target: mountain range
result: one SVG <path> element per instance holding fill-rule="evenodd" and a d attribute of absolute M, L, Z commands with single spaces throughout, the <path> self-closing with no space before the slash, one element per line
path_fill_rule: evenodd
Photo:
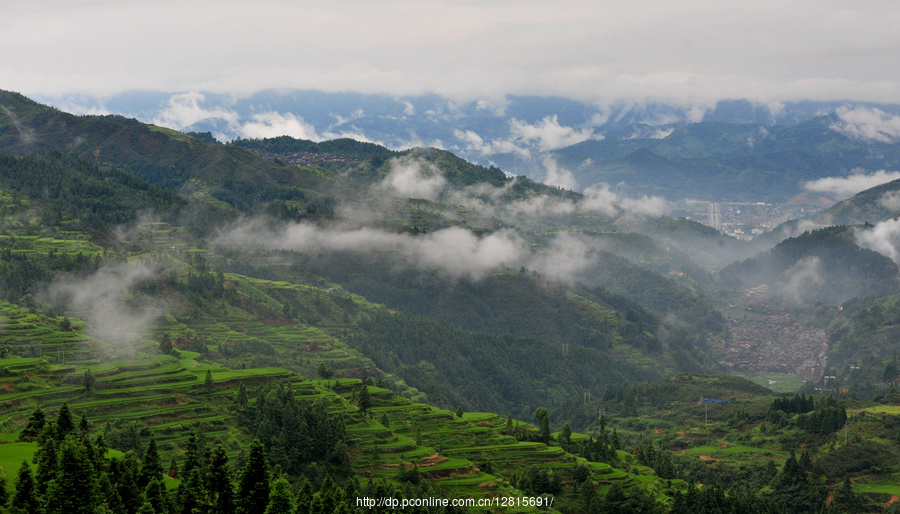
<path fill-rule="evenodd" d="M 803 183 L 829 177 L 897 168 L 895 116 L 900 115 L 900 106 L 843 102 L 789 102 L 766 106 L 742 100 L 721 101 L 711 106 L 612 103 L 608 105 L 551 97 L 508 96 L 503 98 L 459 101 L 435 95 L 400 97 L 312 91 L 262 91 L 244 97 L 207 93 L 129 92 L 106 98 L 80 97 L 43 98 L 46 102 L 80 114 L 116 113 L 186 132 L 209 132 L 222 142 L 238 138 L 261 138 L 285 135 L 316 141 L 345 137 L 376 143 L 395 150 L 419 146 L 443 148 L 475 163 L 497 166 L 509 173 L 576 190 L 585 190 L 604 182 L 620 193 L 658 195 L 671 199 L 694 197 L 722 201 L 784 201 L 803 191 Z"/>

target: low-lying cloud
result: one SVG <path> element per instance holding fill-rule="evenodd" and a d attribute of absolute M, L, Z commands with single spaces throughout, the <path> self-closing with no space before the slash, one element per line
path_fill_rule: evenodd
<path fill-rule="evenodd" d="M 867 229 L 858 229 L 855 233 L 856 244 L 860 246 L 877 252 L 890 258 L 900 266 L 900 219 L 891 219 L 877 223 L 874 227 Z"/>
<path fill-rule="evenodd" d="M 781 240 L 796 237 L 806 232 L 820 229 L 829 225 L 820 224 L 812 220 L 804 219 L 800 219 L 787 223 L 785 223 L 775 229 L 780 233 L 779 237 Z"/>
<path fill-rule="evenodd" d="M 593 255 L 594 248 L 583 240 L 566 233 L 557 236 L 547 248 L 537 252 L 529 259 L 528 268 L 536 271 L 547 279 L 567 284 L 573 284 L 597 260 Z"/>
<path fill-rule="evenodd" d="M 900 141 L 900 116 L 888 114 L 879 109 L 866 107 L 852 108 L 844 106 L 836 110 L 838 120 L 830 125 L 832 129 L 851 138 L 860 140 L 883 143 L 892 143 Z"/>
<path fill-rule="evenodd" d="M 209 109 L 201 105 L 206 99 L 204 94 L 197 92 L 187 92 L 173 95 L 169 98 L 165 106 L 151 123 L 177 130 L 182 130 L 203 120 L 215 119 L 223 121 L 231 127 L 239 126 L 239 115 L 234 111 L 220 107 Z"/>
<path fill-rule="evenodd" d="M 900 191 L 891 191 L 884 194 L 879 198 L 878 203 L 881 206 L 893 212 L 897 212 L 900 211 Z"/>
<path fill-rule="evenodd" d="M 798 305 L 804 304 L 809 297 L 808 293 L 810 289 L 821 285 L 824 281 L 822 274 L 822 266 L 821 259 L 817 256 L 808 256 L 799 260 L 792 266 L 783 273 L 786 278 L 786 282 L 781 283 L 778 292 L 787 300 L 791 303 Z"/>
<path fill-rule="evenodd" d="M 584 190 L 584 198 L 579 204 L 582 210 L 599 212 L 614 216 L 618 211 L 616 205 L 628 212 L 654 217 L 662 216 L 670 210 L 670 204 L 663 197 L 643 195 L 639 198 L 634 198 L 618 195 L 611 190 L 607 183 L 598 183 Z"/>
<path fill-rule="evenodd" d="M 566 189 L 573 190 L 577 190 L 578 186 L 578 182 L 572 173 L 568 170 L 559 166 L 556 160 L 549 156 L 545 156 L 543 160 L 543 164 L 546 170 L 546 174 L 543 183 L 547 185 L 556 186 Z"/>
<path fill-rule="evenodd" d="M 399 263 L 412 265 L 422 269 L 435 269 L 452 277 L 464 277 L 479 279 L 489 272 L 505 265 L 515 264 L 526 247 L 524 240 L 514 231 L 505 229 L 480 238 L 464 228 L 453 227 L 418 236 L 401 233 L 394 233 L 372 228 L 346 229 L 338 228 L 328 229 L 309 223 L 293 223 L 278 229 L 270 229 L 264 221 L 256 219 L 240 223 L 215 239 L 216 244 L 260 246 L 269 250 L 287 250 L 308 254 L 315 254 L 340 251 L 367 254 L 378 253 Z"/>
<path fill-rule="evenodd" d="M 578 128 L 561 125 L 557 115 L 548 115 L 533 125 L 513 117 L 509 122 L 509 136 L 505 138 L 497 138 L 487 141 L 474 131 L 454 129 L 454 136 L 459 140 L 467 145 L 463 150 L 485 156 L 495 154 L 513 154 L 521 158 L 528 158 L 536 154 L 540 154 L 574 145 L 589 140 L 597 140 L 604 139 L 603 135 L 595 133 L 593 128 Z"/>
<path fill-rule="evenodd" d="M 586 189 L 580 199 L 565 198 L 543 194 L 523 199 L 510 199 L 508 195 L 515 182 L 498 187 L 483 183 L 456 189 L 452 188 L 434 164 L 412 155 L 391 159 L 391 171 L 375 188 L 396 197 L 436 200 L 452 205 L 466 207 L 484 216 L 505 219 L 515 219 L 520 216 L 538 217 L 593 213 L 611 217 L 628 213 L 634 213 L 649 216 L 660 216 L 668 212 L 670 206 L 666 200 L 660 197 L 643 195 L 640 199 L 616 195 L 606 183 L 598 183 Z M 545 184 L 572 190 L 577 187 L 577 182 L 572 173 L 558 165 L 554 159 L 548 156 L 543 161 L 546 171 Z"/>
<path fill-rule="evenodd" d="M 18 133 L 19 139 L 21 144 L 26 145 L 32 144 L 36 139 L 34 129 L 22 123 L 11 109 L 5 106 L 1 106 L 3 115 L 4 114 L 10 119 Z"/>
<path fill-rule="evenodd" d="M 324 140 L 317 133 L 315 128 L 307 123 L 302 118 L 291 113 L 267 112 L 252 115 L 251 121 L 241 124 L 241 133 L 244 138 L 256 139 L 271 138 L 286 135 L 298 139 L 317 141 Z"/>
<path fill-rule="evenodd" d="M 848 198 L 860 192 L 894 180 L 900 179 L 900 171 L 892 171 L 880 170 L 869 174 L 859 171 L 845 177 L 829 177 L 807 182 L 803 186 L 808 190 L 829 195 L 836 199 L 843 199 Z"/>
<path fill-rule="evenodd" d="M 482 137 L 472 130 L 464 130 L 454 129 L 454 136 L 468 146 L 464 150 L 476 153 L 482 156 L 497 154 L 514 154 L 520 157 L 526 158 L 530 156 L 530 151 L 526 148 L 521 147 L 511 140 L 496 139 L 491 141 L 485 141 Z"/>
<path fill-rule="evenodd" d="M 438 168 L 433 164 L 425 160 L 416 158 L 412 156 L 404 156 L 399 158 L 395 158 L 390 161 L 391 170 L 376 187 L 393 195 L 408 198 L 417 198 L 435 200 L 446 187 L 448 183 Z"/>
<path fill-rule="evenodd" d="M 112 343 L 120 349 L 132 349 L 151 328 L 155 322 L 163 313 L 162 307 L 153 301 L 134 295 L 133 288 L 142 283 L 157 278 L 159 269 L 147 263 L 133 263 L 123 262 L 102 267 L 88 277 L 78 278 L 63 276 L 55 279 L 41 296 L 40 301 L 46 304 L 63 306 L 66 311 L 86 319 L 89 334 L 99 339 Z"/>
<path fill-rule="evenodd" d="M 421 235 L 398 233 L 372 228 L 327 228 L 307 222 L 295 223 L 273 228 L 265 219 L 246 219 L 224 231 L 214 240 L 214 244 L 237 247 L 260 247 L 266 250 L 285 250 L 322 257 L 333 252 L 348 252 L 376 257 L 388 263 L 404 267 L 411 266 L 424 271 L 434 270 L 448 278 L 478 280 L 495 271 L 522 266 L 538 272 L 549 281 L 571 284 L 580 278 L 595 263 L 599 243 L 565 233 L 558 235 L 544 248 L 532 250 L 526 240 L 513 230 L 505 229 L 480 237 L 463 228 L 453 227 Z"/>
<path fill-rule="evenodd" d="M 659 217 L 664 215 L 669 209 L 669 202 L 662 197 L 643 195 L 639 198 L 623 197 L 619 199 L 619 205 L 627 211 L 653 217 Z"/>
<path fill-rule="evenodd" d="M 320 142 L 325 140 L 341 138 L 351 138 L 359 141 L 382 144 L 371 139 L 354 127 L 350 130 L 334 130 L 335 126 L 350 122 L 353 119 L 344 119 L 338 116 L 336 125 L 322 128 L 322 132 L 298 115 L 291 112 L 265 111 L 256 113 L 247 118 L 240 115 L 237 111 L 221 105 L 210 108 L 206 106 L 206 95 L 194 91 L 172 95 L 150 123 L 181 131 L 188 130 L 196 124 L 206 121 L 215 121 L 215 125 L 223 125 L 222 132 L 213 135 L 218 139 L 224 141 L 237 137 L 253 139 L 270 138 L 287 135 L 295 138 Z M 364 116 L 361 110 L 353 113 L 354 118 Z"/>
<path fill-rule="evenodd" d="M 552 115 L 544 118 L 536 124 L 529 124 L 514 118 L 510 122 L 510 132 L 514 139 L 535 147 L 539 150 L 545 152 L 570 146 L 591 139 L 602 139 L 602 136 L 595 135 L 592 128 L 578 129 L 560 125 L 557 115 Z"/>

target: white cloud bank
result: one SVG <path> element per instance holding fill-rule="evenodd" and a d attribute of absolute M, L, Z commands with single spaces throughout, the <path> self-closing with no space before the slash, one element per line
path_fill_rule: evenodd
<path fill-rule="evenodd" d="M 273 231 L 261 220 L 250 220 L 236 226 L 216 239 L 217 244 L 244 246 L 259 246 L 271 250 L 289 250 L 310 254 L 341 251 L 383 255 L 385 259 L 395 259 L 401 262 L 411 264 L 421 269 L 436 269 L 452 277 L 466 277 L 477 280 L 487 273 L 504 265 L 515 263 L 525 248 L 525 244 L 515 231 L 507 230 L 499 231 L 480 238 L 465 229 L 454 227 L 436 231 L 422 236 L 394 233 L 372 228 L 348 229 L 325 229 L 309 223 L 291 224 Z"/>
<path fill-rule="evenodd" d="M 900 116 L 888 114 L 876 108 L 851 108 L 843 106 L 836 110 L 838 121 L 831 125 L 832 129 L 854 139 L 883 143 L 891 143 L 900 142 Z"/>
<path fill-rule="evenodd" d="M 897 212 L 900 211 L 900 191 L 891 191 L 884 194 L 879 198 L 878 203 L 881 206 L 893 212 Z"/>
<path fill-rule="evenodd" d="M 860 192 L 894 180 L 900 179 L 900 171 L 892 171 L 880 170 L 873 173 L 867 174 L 863 172 L 857 172 L 845 177 L 829 177 L 807 182 L 803 186 L 808 190 L 829 195 L 836 199 L 841 199 L 848 198 Z"/>
<path fill-rule="evenodd" d="M 868 230 L 858 229 L 855 234 L 856 243 L 860 246 L 877 252 L 890 258 L 900 266 L 900 219 L 891 219 L 879 223 Z"/>
<path fill-rule="evenodd" d="M 316 132 L 315 128 L 304 122 L 302 118 L 291 113 L 283 114 L 276 112 L 253 114 L 251 121 L 244 123 L 241 127 L 242 137 L 254 139 L 272 138 L 285 135 L 298 139 L 321 141 L 322 139 Z"/>
<path fill-rule="evenodd" d="M 388 174 L 376 187 L 393 195 L 406 198 L 415 198 L 435 200 L 446 187 L 448 183 L 437 167 L 427 161 L 410 156 L 391 159 L 390 164 L 391 169 Z"/>
<path fill-rule="evenodd" d="M 300 139 L 318 142 L 341 138 L 350 138 L 359 141 L 385 145 L 380 142 L 371 139 L 359 131 L 334 131 L 332 127 L 325 127 L 321 133 L 312 125 L 306 122 L 303 117 L 290 112 L 266 111 L 254 113 L 247 119 L 235 111 L 222 106 L 210 108 L 205 106 L 206 96 L 201 92 L 192 91 L 188 92 L 173 94 L 162 107 L 156 117 L 148 122 L 183 132 L 198 122 L 209 121 L 225 124 L 229 132 L 243 138 L 254 139 L 271 138 L 285 135 Z M 226 134 L 220 133 L 213 135 L 223 141 L 230 139 Z M 80 113 L 89 114 L 90 110 L 80 108 Z M 338 124 L 352 121 L 338 118 Z M 360 111 L 353 115 L 358 117 L 364 115 Z"/>
<path fill-rule="evenodd" d="M 603 139 L 603 135 L 594 133 L 593 128 L 578 128 L 560 125 L 557 115 L 548 115 L 538 122 L 533 124 L 514 118 L 509 121 L 509 135 L 505 138 L 497 138 L 487 141 L 474 131 L 454 129 L 454 136 L 467 145 L 464 150 L 485 156 L 495 154 L 514 154 L 520 157 L 527 158 L 534 154 L 539 154 L 573 145 L 588 140 L 598 140 Z"/>
<path fill-rule="evenodd" d="M 632 213 L 649 216 L 661 216 L 669 211 L 670 205 L 664 198 L 644 195 L 638 199 L 615 194 L 606 183 L 599 183 L 587 188 L 580 199 L 564 198 L 542 194 L 523 199 L 510 199 L 506 197 L 514 182 L 498 187 L 483 183 L 456 189 L 452 188 L 435 165 L 414 155 L 410 155 L 390 160 L 391 171 L 375 188 L 394 197 L 436 200 L 451 205 L 463 206 L 485 216 L 513 220 L 520 216 L 537 217 L 577 214 L 598 214 L 611 217 Z M 551 157 L 545 157 L 543 162 L 546 172 L 544 184 L 575 190 L 578 185 L 572 173 L 561 167 Z"/>
<path fill-rule="evenodd" d="M 510 122 L 510 131 L 514 141 L 524 143 L 529 146 L 534 147 L 543 152 L 563 148 L 591 139 L 602 139 L 603 136 L 594 135 L 592 128 L 578 129 L 560 125 L 557 114 L 543 118 L 539 123 L 529 124 L 514 118 Z"/>
<path fill-rule="evenodd" d="M 114 344 L 121 349 L 129 349 L 141 339 L 163 313 L 163 309 L 152 301 L 134 296 L 131 290 L 140 283 L 157 278 L 158 268 L 146 263 L 123 263 L 102 266 L 98 271 L 85 278 L 76 278 L 63 276 L 54 280 L 40 298 L 40 302 L 63 306 L 70 312 L 86 319 L 88 324 L 88 333 L 100 339 Z"/>
<path fill-rule="evenodd" d="M 161 111 L 156 119 L 152 120 L 151 123 L 173 129 L 179 130 L 205 120 L 212 119 L 218 119 L 224 121 L 229 125 L 234 126 L 238 124 L 239 116 L 235 112 L 221 108 L 207 109 L 201 105 L 205 100 L 205 95 L 198 92 L 187 92 L 173 95 L 169 98 L 165 106 Z"/>
<path fill-rule="evenodd" d="M 578 185 L 577 180 L 571 172 L 559 166 L 556 160 L 549 156 L 543 157 L 543 163 L 546 173 L 543 183 L 547 185 L 556 186 L 570 190 L 578 190 Z"/>
<path fill-rule="evenodd" d="M 822 268 L 821 259 L 817 256 L 808 256 L 799 260 L 792 266 L 783 273 L 786 279 L 784 283 L 779 284 L 779 291 L 787 299 L 794 304 L 801 305 L 805 303 L 809 297 L 808 292 L 809 288 L 821 285 L 824 281 L 822 274 Z"/>
<path fill-rule="evenodd" d="M 214 244 L 237 247 L 259 247 L 269 250 L 288 250 L 305 254 L 321 256 L 331 252 L 348 252 L 373 256 L 398 266 L 412 266 L 421 270 L 434 270 L 451 279 L 481 280 L 489 273 L 503 269 L 524 266 L 539 273 L 545 278 L 554 282 L 571 283 L 583 276 L 593 266 L 600 265 L 598 252 L 600 243 L 566 233 L 559 234 L 546 247 L 535 250 L 514 230 L 502 230 L 480 237 L 463 228 L 453 227 L 422 235 L 397 233 L 371 228 L 350 229 L 337 227 L 327 228 L 305 222 L 289 224 L 274 230 L 262 219 L 249 219 L 238 223 L 218 236 Z"/>

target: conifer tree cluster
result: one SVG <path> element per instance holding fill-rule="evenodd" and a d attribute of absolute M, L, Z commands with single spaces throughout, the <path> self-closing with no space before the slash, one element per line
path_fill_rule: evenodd
<path fill-rule="evenodd" d="M 347 452 L 345 425 L 342 416 L 330 415 L 324 402 L 311 403 L 296 399 L 291 385 L 286 383 L 268 383 L 258 389 L 255 403 L 248 407 L 246 391 L 237 395 L 234 404 L 239 420 L 261 443 L 271 457 L 272 463 L 291 475 L 300 475 L 309 464 L 315 463 L 327 466 L 337 475 L 346 475 L 349 471 L 350 462 Z"/>
<path fill-rule="evenodd" d="M 202 435 L 190 434 L 184 448 L 184 459 L 180 467 L 174 461 L 168 474 L 175 475 L 180 482 L 176 489 L 168 489 L 156 439 L 151 437 L 141 456 L 130 450 L 122 457 L 110 456 L 103 434 L 92 435 L 86 416 L 77 424 L 68 405 L 64 403 L 53 420 L 41 409 L 34 410 L 20 436 L 20 441 L 33 441 L 39 445 L 33 463 L 23 462 L 16 477 L 12 494 L 6 494 L 4 484 L 0 482 L 0 505 L 15 513 L 42 514 L 98 513 L 133 514 L 286 514 L 371 512 L 357 499 L 365 497 L 417 498 L 438 495 L 426 487 L 409 481 L 400 489 L 380 481 L 373 481 L 363 488 L 356 480 L 336 481 L 325 467 L 311 465 L 308 475 L 276 475 L 263 443 L 257 439 L 245 451 L 242 468 L 236 470 L 230 463 L 227 449 L 220 444 L 208 450 Z M 277 387 L 264 389 L 268 405 L 285 407 L 279 397 L 283 389 Z"/>

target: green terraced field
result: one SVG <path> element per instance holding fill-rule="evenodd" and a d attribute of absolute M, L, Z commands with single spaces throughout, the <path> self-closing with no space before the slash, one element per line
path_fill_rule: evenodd
<path fill-rule="evenodd" d="M 900 496 L 900 472 L 892 474 L 861 481 L 853 485 L 856 492 L 871 494 L 887 494 Z"/>
<path fill-rule="evenodd" d="M 803 377 L 796 375 L 789 375 L 773 373 L 763 373 L 749 379 L 753 382 L 766 387 L 776 392 L 793 392 L 805 385 L 806 381 Z"/>
<path fill-rule="evenodd" d="M 702 446 L 691 448 L 684 451 L 689 455 L 709 455 L 713 456 L 722 455 L 749 454 L 759 454 L 767 456 L 773 456 L 786 457 L 789 452 L 764 448 L 760 448 L 734 444 L 728 444 L 724 447 L 720 446 Z"/>
<path fill-rule="evenodd" d="M 166 324 L 165 331 L 173 341 L 182 334 L 198 334 L 210 349 L 242 342 L 265 341 L 276 351 L 275 360 L 287 367 L 267 366 L 233 369 L 208 360 L 196 352 L 182 350 L 179 357 L 136 352 L 137 358 L 106 360 L 91 353 L 95 342 L 83 334 L 83 322 L 76 319 L 73 332 L 59 331 L 57 319 L 31 313 L 10 304 L 0 304 L 0 338 L 17 352 L 36 347 L 44 355 L 0 359 L 0 368 L 8 375 L 0 378 L 0 429 L 13 433 L 23 426 L 27 412 L 38 405 L 53 417 L 61 404 L 67 401 L 75 416 L 86 414 L 94 427 L 132 422 L 153 434 L 164 456 L 175 455 L 192 430 L 202 430 L 205 436 L 229 442 L 229 455 L 234 458 L 249 442 L 246 433 L 239 429 L 230 406 L 241 384 L 247 387 L 252 405 L 256 386 L 271 380 L 289 380 L 298 400 L 326 402 L 328 412 L 344 416 L 353 468 L 364 481 L 379 477 L 394 481 L 402 469 L 416 464 L 422 477 L 445 495 L 481 498 L 498 495 L 520 495 L 510 481 L 532 466 L 554 471 L 568 478 L 568 471 L 578 460 L 559 447 L 520 441 L 501 433 L 507 419 L 490 413 L 468 412 L 457 418 L 455 413 L 414 402 L 385 388 L 367 386 L 373 403 L 370 417 L 361 415 L 353 398 L 363 384 L 355 377 L 305 381 L 294 372 L 299 370 L 312 377 L 319 362 L 344 372 L 375 367 L 373 363 L 332 335 L 319 328 L 300 323 L 262 322 L 235 311 L 235 315 Z M 293 294 L 313 296 L 322 290 L 284 283 L 228 276 L 258 301 L 279 313 L 283 305 L 277 298 L 287 299 Z M 657 493 L 664 488 L 656 476 L 639 477 L 605 464 L 586 463 L 599 484 L 615 482 Z M 33 445 L 16 446 L 7 444 L 10 465 L 33 452 Z M 82 381 L 88 369 L 95 378 L 94 391 L 85 391 Z M 421 397 L 420 393 L 395 380 L 392 384 L 407 395 Z M 493 462 L 493 474 L 481 472 L 477 462 Z M 213 391 L 205 390 L 204 382 L 208 371 L 213 381 Z"/>

